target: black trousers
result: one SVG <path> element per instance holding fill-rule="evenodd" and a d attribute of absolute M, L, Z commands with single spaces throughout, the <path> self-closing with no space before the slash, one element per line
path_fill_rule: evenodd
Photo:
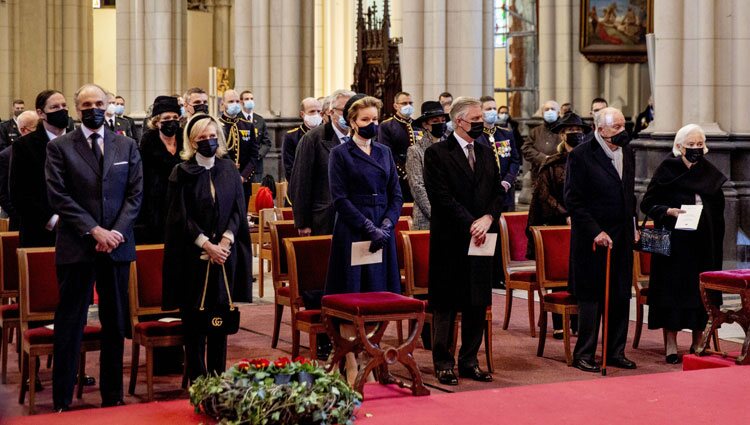
<path fill-rule="evenodd" d="M 594 362 L 597 348 L 600 322 L 602 319 L 604 302 L 579 300 L 578 305 L 579 310 L 578 319 L 578 336 L 573 355 L 574 359 L 580 359 Z M 624 357 L 624 353 L 627 337 L 629 317 L 630 299 L 610 299 L 609 310 L 608 335 L 608 344 L 607 353 L 608 359 Z"/>
<path fill-rule="evenodd" d="M 208 375 L 220 374 L 224 372 L 226 368 L 227 336 L 216 336 L 212 335 L 208 336 L 187 331 L 184 336 L 185 344 L 185 351 L 187 374 L 190 382 L 194 382 L 198 377 Z"/>
<path fill-rule="evenodd" d="M 460 369 L 472 368 L 478 365 L 477 354 L 481 345 L 486 324 L 486 307 L 478 306 L 461 310 L 462 317 L 461 322 L 461 345 L 458 357 L 458 365 Z M 453 353 L 450 348 L 454 335 L 454 326 L 458 310 L 453 309 L 449 310 L 433 310 L 434 339 L 432 343 L 433 364 L 436 370 L 452 369 L 456 364 Z"/>
<path fill-rule="evenodd" d="M 99 299 L 99 315 L 102 331 L 101 335 L 100 372 L 99 378 L 101 397 L 104 404 L 117 402 L 123 398 L 123 353 L 126 328 L 129 324 L 128 315 L 128 283 L 130 262 L 114 262 L 107 254 L 97 254 L 93 262 L 57 265 L 57 273 L 59 288 L 59 303 L 55 313 L 54 326 L 53 402 L 56 408 L 71 405 L 77 372 L 84 327 L 87 321 L 88 309 L 92 298 L 94 282 L 96 282 Z"/>

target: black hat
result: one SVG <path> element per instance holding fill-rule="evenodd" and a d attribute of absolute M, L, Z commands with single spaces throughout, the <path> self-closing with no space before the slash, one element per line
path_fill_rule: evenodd
<path fill-rule="evenodd" d="M 422 115 L 414 120 L 413 125 L 415 127 L 421 127 L 424 121 L 430 118 L 444 116 L 448 121 L 449 116 L 444 110 L 440 103 L 436 101 L 424 101 L 421 106 L 421 113 Z"/>
<path fill-rule="evenodd" d="M 173 112 L 179 114 L 181 113 L 179 104 L 177 98 L 170 96 L 158 96 L 154 101 L 152 111 L 152 116 L 157 116 L 163 113 L 168 112 Z"/>
<path fill-rule="evenodd" d="M 556 134 L 560 133 L 564 128 L 573 127 L 580 127 L 584 133 L 588 133 L 592 130 L 590 126 L 584 123 L 580 116 L 572 112 L 565 115 L 557 121 L 556 125 L 550 129 L 551 131 Z"/>
<path fill-rule="evenodd" d="M 357 93 L 348 100 L 345 105 L 342 116 L 347 123 L 347 125 L 349 125 L 348 118 L 349 109 L 350 109 L 354 102 L 355 102 L 365 97 L 367 97 L 367 95 L 362 93 Z"/>

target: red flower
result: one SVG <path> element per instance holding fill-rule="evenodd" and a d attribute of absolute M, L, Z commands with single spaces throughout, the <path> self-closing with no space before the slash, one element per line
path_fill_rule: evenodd
<path fill-rule="evenodd" d="M 237 368 L 242 371 L 247 371 L 250 367 L 250 361 L 246 359 L 242 359 L 244 360 L 239 361 L 237 365 Z"/>
<path fill-rule="evenodd" d="M 310 362 L 311 361 L 307 359 L 302 356 L 297 356 L 299 357 L 294 358 L 294 362 L 298 362 L 301 364 L 309 364 Z"/>
<path fill-rule="evenodd" d="M 274 365 L 279 368 L 282 368 L 286 366 L 290 363 L 291 363 L 290 359 L 286 357 L 281 357 L 274 362 Z"/>
<path fill-rule="evenodd" d="M 259 369 L 263 369 L 269 366 L 270 365 L 270 361 L 266 359 L 262 358 L 260 359 L 254 359 L 250 361 L 251 364 L 254 368 Z"/>

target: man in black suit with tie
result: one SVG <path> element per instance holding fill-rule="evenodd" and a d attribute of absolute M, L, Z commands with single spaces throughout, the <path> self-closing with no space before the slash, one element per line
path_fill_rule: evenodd
<path fill-rule="evenodd" d="M 55 410 L 61 411 L 69 409 L 76 379 L 77 362 L 94 281 L 99 295 L 99 318 L 102 326 L 100 364 L 100 388 L 103 407 L 123 404 L 122 365 L 124 338 L 128 324 L 128 282 L 130 262 L 136 259 L 133 227 L 141 205 L 143 184 L 141 160 L 135 140 L 115 134 L 104 126 L 104 116 L 107 105 L 107 94 L 101 87 L 87 83 L 75 93 L 75 106 L 83 125 L 74 131 L 58 138 L 47 144 L 46 178 L 50 205 L 60 218 L 57 225 L 56 250 L 57 273 L 59 284 L 59 302 L 54 321 L 54 338 L 53 399 Z"/>
<path fill-rule="evenodd" d="M 433 313 L 434 340 L 433 345 L 433 362 L 437 378 L 443 385 L 458 385 L 458 379 L 454 373 L 455 359 L 450 349 L 457 312 L 461 312 L 461 346 L 458 359 L 459 376 L 483 382 L 492 382 L 492 375 L 479 369 L 477 355 L 486 325 L 485 316 L 487 307 L 491 305 L 493 256 L 469 256 L 469 245 L 482 246 L 485 242 L 488 231 L 498 233 L 498 220 L 502 210 L 504 192 L 493 152 L 485 145 L 474 142 L 483 135 L 484 122 L 479 100 L 460 96 L 453 102 L 450 114 L 455 130 L 444 142 L 434 144 L 425 151 L 424 168 L 424 182 L 431 207 L 429 277 L 429 303 Z"/>
<path fill-rule="evenodd" d="M 597 372 L 601 369 L 595 360 L 600 319 L 604 308 L 606 260 L 606 249 L 611 248 L 611 259 L 607 365 L 627 369 L 636 369 L 636 364 L 625 357 L 624 351 L 627 337 L 632 278 L 633 243 L 637 236 L 635 231 L 636 203 L 634 192 L 634 157 L 623 114 L 617 109 L 609 107 L 601 110 L 595 117 L 596 128 L 594 139 L 581 144 L 568 154 L 564 198 L 571 220 L 569 283 L 570 292 L 576 297 L 578 304 L 578 337 L 573 355 L 574 359 L 573 366 L 585 372 Z"/>

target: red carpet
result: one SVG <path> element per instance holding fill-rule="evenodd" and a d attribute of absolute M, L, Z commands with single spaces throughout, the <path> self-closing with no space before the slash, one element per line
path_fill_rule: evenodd
<path fill-rule="evenodd" d="M 694 354 L 688 354 L 683 357 L 683 370 L 688 371 L 717 368 L 733 367 L 737 365 L 733 358 L 728 358 L 718 355 L 702 356 L 698 356 Z M 739 355 L 739 352 L 733 352 L 728 354 L 735 356 Z"/>
<path fill-rule="evenodd" d="M 609 424 L 613 425 L 643 423 L 656 424 L 687 423 L 691 424 L 750 423 L 750 410 L 746 407 L 750 400 L 745 383 L 750 380 L 750 368 L 739 367 L 632 376 L 465 392 L 449 394 L 436 391 L 429 397 L 411 397 L 405 390 L 373 384 L 367 386 L 368 399 L 359 411 L 357 423 L 366 425 L 405 424 L 415 425 L 508 423 L 519 424 L 570 423 Z M 211 423 L 208 418 L 193 414 L 187 400 L 132 405 L 93 412 L 85 409 L 57 415 L 41 415 L 9 419 L 8 423 L 15 425 L 63 425 L 156 424 L 186 424 Z"/>

